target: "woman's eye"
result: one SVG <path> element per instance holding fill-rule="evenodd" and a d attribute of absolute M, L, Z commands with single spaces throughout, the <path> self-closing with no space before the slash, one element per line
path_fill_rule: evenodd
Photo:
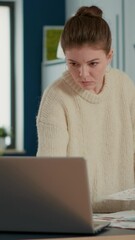
<path fill-rule="evenodd" d="M 78 67 L 80 65 L 74 62 L 71 63 L 69 63 L 70 65 L 74 67 Z"/>
<path fill-rule="evenodd" d="M 98 62 L 92 62 L 88 64 L 90 65 L 88 66 L 93 66 L 91 67 L 97 66 Z"/>

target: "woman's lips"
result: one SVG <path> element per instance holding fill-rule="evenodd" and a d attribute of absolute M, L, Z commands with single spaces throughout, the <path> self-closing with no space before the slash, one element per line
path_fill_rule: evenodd
<path fill-rule="evenodd" d="M 80 83 L 84 86 L 90 86 L 96 84 L 92 81 L 83 81 Z"/>

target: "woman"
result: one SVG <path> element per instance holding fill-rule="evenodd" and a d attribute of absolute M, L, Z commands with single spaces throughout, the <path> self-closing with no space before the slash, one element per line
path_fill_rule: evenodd
<path fill-rule="evenodd" d="M 41 101 L 37 118 L 38 144 L 37 156 L 81 156 L 85 158 L 87 162 L 88 172 L 94 212 L 111 212 L 126 209 L 131 207 L 129 203 L 113 202 L 105 199 L 108 195 L 130 188 L 134 187 L 134 148 L 135 98 L 135 87 L 133 83 L 126 74 L 116 69 L 111 69 L 109 65 L 112 59 L 113 51 L 111 48 L 111 34 L 110 29 L 107 23 L 102 17 L 102 10 L 95 6 L 89 7 L 82 7 L 78 9 L 77 13 L 66 22 L 61 38 L 61 45 L 64 52 L 68 70 L 45 91 Z"/>

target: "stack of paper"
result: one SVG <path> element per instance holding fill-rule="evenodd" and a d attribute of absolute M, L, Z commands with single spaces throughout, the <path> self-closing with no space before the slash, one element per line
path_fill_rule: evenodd
<path fill-rule="evenodd" d="M 99 220 L 106 220 L 111 222 L 110 227 L 114 227 L 130 229 L 135 229 L 135 210 L 132 210 L 128 211 L 122 211 L 114 213 L 104 214 L 94 214 L 94 219 Z"/>
<path fill-rule="evenodd" d="M 130 189 L 116 193 L 108 196 L 107 197 L 106 199 L 113 200 L 118 200 L 129 201 L 133 200 L 131 201 L 135 200 L 135 188 L 131 188 L 133 189 Z"/>
<path fill-rule="evenodd" d="M 113 213 L 101 214 L 94 214 L 94 219 L 99 220 L 106 220 L 111 222 L 111 227 L 125 228 L 128 229 L 135 229 L 135 210 L 130 210 L 126 211 L 122 211 Z M 120 201 L 130 203 L 134 203 L 135 201 L 135 188 L 131 188 L 133 189 L 130 189 L 113 194 L 106 197 L 106 200 L 116 201 Z"/>

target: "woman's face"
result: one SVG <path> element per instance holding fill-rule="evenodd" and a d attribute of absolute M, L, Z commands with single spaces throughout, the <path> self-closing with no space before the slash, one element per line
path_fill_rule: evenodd
<path fill-rule="evenodd" d="M 87 45 L 84 45 L 80 47 L 74 47 L 65 51 L 65 55 L 68 68 L 74 80 L 80 87 L 84 89 L 89 90 L 97 94 L 101 92 L 103 87 L 105 71 L 106 71 L 107 66 L 110 62 L 112 58 L 112 49 L 107 56 L 103 50 L 99 49 L 93 48 Z"/>

